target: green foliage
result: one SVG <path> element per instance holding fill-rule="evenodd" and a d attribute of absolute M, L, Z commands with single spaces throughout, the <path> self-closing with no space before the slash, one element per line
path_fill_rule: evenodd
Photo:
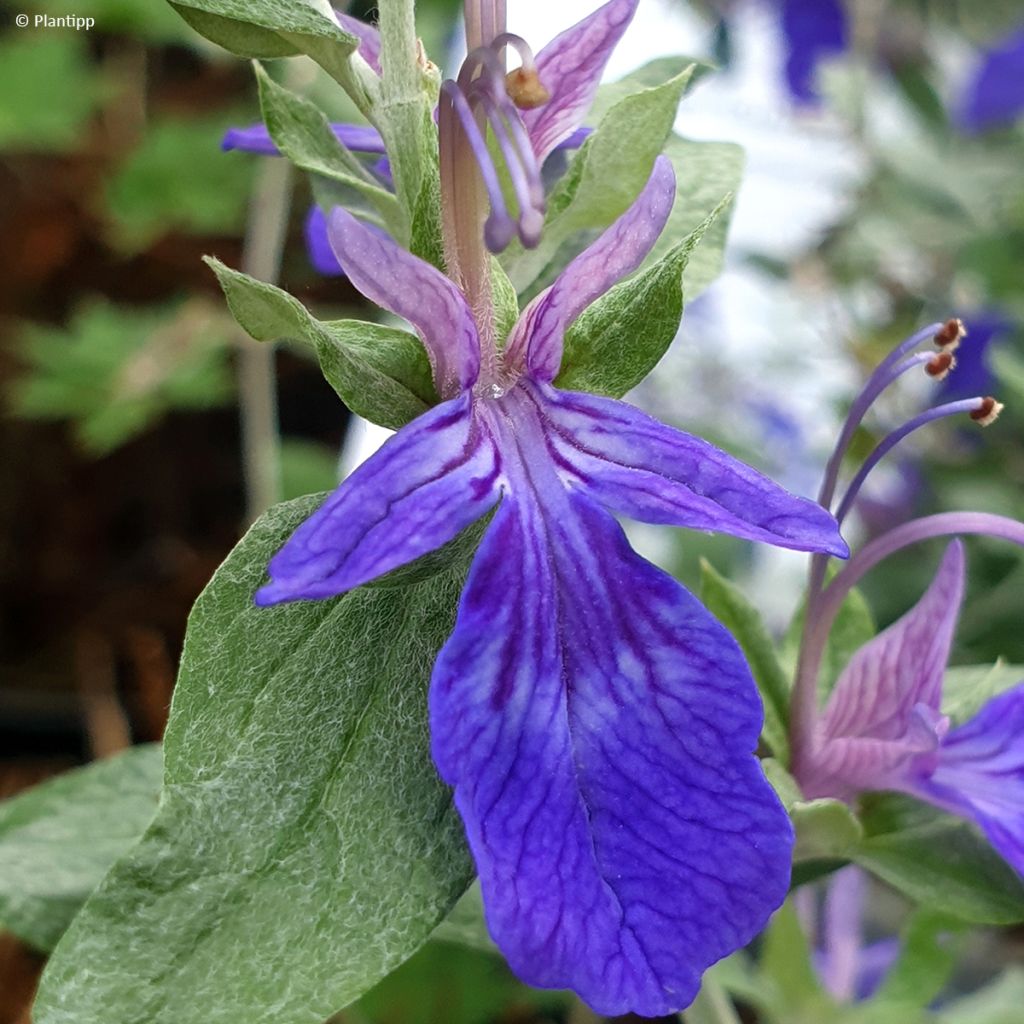
<path fill-rule="evenodd" d="M 106 191 L 107 209 L 112 220 L 114 241 L 129 252 L 142 251 L 167 232 L 178 231 L 199 234 L 240 233 L 247 202 L 253 162 L 235 155 L 224 155 L 219 144 L 230 119 L 219 116 L 202 119 L 173 117 L 153 120 L 138 148 L 131 153 L 111 178 Z"/>
<path fill-rule="evenodd" d="M 158 815 L 139 843 L 116 864 L 67 931 L 44 974 L 34 1016 L 36 1024 L 108 1024 L 112 1019 L 143 1024 L 290 1024 L 323 1019 L 360 996 L 420 946 L 470 883 L 471 865 L 458 815 L 430 760 L 425 690 L 434 658 L 450 629 L 475 536 L 459 538 L 444 551 L 444 569 L 425 579 L 415 566 L 392 574 L 389 586 L 364 587 L 336 599 L 257 609 L 251 601 L 269 559 L 322 498 L 314 496 L 275 507 L 260 519 L 215 575 L 193 609 L 165 743 L 164 789 Z"/>
<path fill-rule="evenodd" d="M 692 302 L 721 272 L 727 235 L 733 209 L 730 199 L 741 183 L 744 167 L 744 154 L 741 147 L 732 143 L 691 141 L 674 134 L 667 141 L 663 152 L 671 161 L 676 173 L 676 199 L 665 228 L 648 258 L 648 262 L 661 260 L 680 239 L 705 227 L 705 231 L 689 258 L 683 273 L 684 294 Z"/>
<path fill-rule="evenodd" d="M 230 323 L 221 313 L 199 300 L 164 309 L 129 309 L 97 300 L 76 312 L 66 330 L 38 325 L 25 327 L 22 352 L 28 368 L 12 387 L 10 401 L 15 413 L 29 418 L 73 419 L 78 439 L 89 454 L 102 455 L 146 429 L 171 409 L 204 408 L 228 400 L 234 385 L 227 363 Z"/>
<path fill-rule="evenodd" d="M 362 72 L 348 60 L 357 47 L 358 39 L 340 29 L 327 0 L 171 0 L 172 5 L 191 27 L 211 41 L 240 56 L 256 58 L 274 58 L 304 53 L 313 59 L 345 89 L 364 115 L 369 115 L 374 105 L 377 81 L 368 68 Z"/>
<path fill-rule="evenodd" d="M 437 402 L 425 349 L 416 337 L 403 330 L 357 321 L 322 322 L 312 317 L 301 303 L 286 292 L 231 269 L 213 258 L 206 258 L 224 290 L 231 312 L 242 327 L 259 342 L 291 337 L 313 345 L 326 379 L 352 411 L 382 426 L 398 429 Z"/>
<path fill-rule="evenodd" d="M 338 452 L 323 444 L 299 438 L 288 437 L 283 439 L 281 447 L 281 493 L 284 501 L 310 494 L 332 490 L 339 484 L 339 463 Z"/>
<path fill-rule="evenodd" d="M 925 1008 L 941 993 L 955 966 L 961 943 L 953 940 L 959 938 L 964 925 L 932 907 L 924 907 L 912 913 L 902 930 L 900 955 L 886 976 L 875 998 L 877 1004 L 918 1008 Z"/>
<path fill-rule="evenodd" d="M 943 1024 L 1019 1024 L 1021 1008 L 1024 1003 L 1024 968 L 1013 967 L 992 982 L 968 996 L 950 1000 L 944 1006 L 937 1017 Z"/>
<path fill-rule="evenodd" d="M 982 665 L 960 666 L 948 669 L 944 677 L 942 711 L 957 724 L 962 724 L 974 716 L 989 700 L 1024 682 L 1024 666 L 1007 664 L 1000 659 L 993 665 Z"/>
<path fill-rule="evenodd" d="M 690 235 L 675 246 L 656 264 L 614 287 L 589 306 L 566 332 L 561 370 L 555 384 L 563 388 L 620 397 L 645 378 L 664 354 L 677 334 L 683 309 L 683 274 L 692 253 L 721 211 L 720 206 Z"/>
<path fill-rule="evenodd" d="M 560 248 L 574 235 L 582 230 L 605 228 L 627 209 L 649 178 L 653 164 L 670 134 L 678 105 L 693 76 L 694 66 L 690 65 L 686 70 L 659 85 L 633 93 L 615 103 L 603 117 L 598 127 L 575 155 L 565 176 L 558 182 L 549 198 L 543 235 L 538 246 L 529 251 L 514 242 L 501 259 L 518 291 L 522 293 L 544 272 Z"/>
<path fill-rule="evenodd" d="M 738 642 L 749 664 L 763 700 L 765 712 L 763 739 L 776 759 L 784 767 L 788 764 L 789 752 L 788 731 L 788 712 L 790 681 L 777 658 L 773 641 L 757 610 L 746 598 L 742 591 L 715 570 L 707 560 L 702 560 L 700 596 L 707 609 L 725 626 Z"/>
<path fill-rule="evenodd" d="M 360 1019 L 372 1024 L 489 1024 L 495 1020 L 495 1008 L 506 1007 L 509 1018 L 519 1009 L 527 1014 L 533 1006 L 541 1008 L 553 1016 L 570 1002 L 569 997 L 561 993 L 535 990 L 519 982 L 501 960 L 492 954 L 431 942 L 399 968 L 359 1002 L 356 1009 Z"/>
<path fill-rule="evenodd" d="M 109 868 L 138 839 L 155 814 L 160 787 L 161 753 L 158 744 L 133 748 L 114 757 L 65 774 L 0 803 L 0 925 L 43 952 L 50 952 L 81 906 Z"/>
<path fill-rule="evenodd" d="M 771 1003 L 786 1012 L 780 1019 L 788 1021 L 823 1021 L 833 1019 L 834 1004 L 822 987 L 813 966 L 807 939 L 802 929 L 791 899 L 774 915 L 764 936 L 760 968 L 772 994 Z"/>
<path fill-rule="evenodd" d="M 157 43 L 170 43 L 178 45 L 193 45 L 197 42 L 195 34 L 173 11 L 169 5 L 151 0 L 90 0 L 87 12 L 77 0 L 34 0 L 29 4 L 19 5 L 50 16 L 88 16 L 96 19 L 95 31 L 119 33 Z"/>
<path fill-rule="evenodd" d="M 830 694 L 839 676 L 857 650 L 872 639 L 877 632 L 870 606 L 860 590 L 855 588 L 849 592 L 833 622 L 823 654 L 818 680 L 819 696 L 824 697 Z M 788 627 L 780 653 L 780 658 L 790 672 L 795 670 L 796 663 L 805 622 L 805 606 L 801 604 Z M 835 574 L 836 569 L 830 569 L 829 579 Z"/>
<path fill-rule="evenodd" d="M 85 39 L 74 32 L 26 32 L 0 40 L 0 149 L 36 152 L 62 152 L 74 148 L 82 139 L 87 120 L 96 108 L 102 92 L 101 83 L 90 71 Z"/>
<path fill-rule="evenodd" d="M 852 854 L 855 861 L 921 905 L 940 908 L 966 922 L 1009 925 L 1024 920 L 1024 880 L 999 856 L 972 825 L 904 797 L 876 794 L 864 798 L 863 820 L 866 836 Z"/>
<path fill-rule="evenodd" d="M 259 87 L 260 102 L 263 119 L 272 138 L 283 154 L 302 170 L 321 175 L 353 191 L 358 198 L 368 200 L 386 228 L 394 235 L 402 230 L 402 215 L 395 197 L 381 186 L 359 159 L 340 142 L 334 134 L 326 117 L 313 103 L 275 83 L 257 62 L 254 66 Z"/>

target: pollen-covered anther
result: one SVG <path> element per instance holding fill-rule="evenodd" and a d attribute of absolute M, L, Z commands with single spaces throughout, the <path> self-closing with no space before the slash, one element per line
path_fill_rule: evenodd
<path fill-rule="evenodd" d="M 951 351 L 956 348 L 967 333 L 966 329 L 962 321 L 957 318 L 952 318 L 947 321 L 934 336 L 934 343 L 941 349 Z"/>
<path fill-rule="evenodd" d="M 551 94 L 541 81 L 536 70 L 532 68 L 521 67 L 508 73 L 505 79 L 505 87 L 508 94 L 517 108 L 527 110 L 531 110 L 541 106 L 548 102 Z"/>
<path fill-rule="evenodd" d="M 925 371 L 928 375 L 936 380 L 940 381 L 946 378 L 951 371 L 956 367 L 956 359 L 952 352 L 946 350 L 938 353 L 925 364 Z"/>
<path fill-rule="evenodd" d="M 969 417 L 983 427 L 988 426 L 994 422 L 1002 411 L 1004 407 L 1003 403 L 998 402 L 994 397 L 989 396 L 984 398 L 976 409 L 970 412 Z"/>

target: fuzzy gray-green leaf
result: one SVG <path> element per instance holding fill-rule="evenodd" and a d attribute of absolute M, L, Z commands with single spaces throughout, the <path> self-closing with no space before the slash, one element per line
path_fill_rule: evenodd
<path fill-rule="evenodd" d="M 266 127 L 279 150 L 300 169 L 323 176 L 354 190 L 371 203 L 391 233 L 402 231 L 403 219 L 396 198 L 380 185 L 354 155 L 335 136 L 325 115 L 312 102 L 278 85 L 257 62 L 254 66 L 258 84 L 261 110 Z"/>
<path fill-rule="evenodd" d="M 705 233 L 732 198 L 728 197 L 696 230 L 675 246 L 657 263 L 613 288 L 585 310 L 565 334 L 563 359 L 557 385 L 562 388 L 620 397 L 645 378 L 664 354 L 677 334 L 683 309 L 683 274 L 691 254 Z"/>
<path fill-rule="evenodd" d="M 372 422 L 396 430 L 437 403 L 426 353 L 419 339 L 403 330 L 359 321 L 322 322 L 311 316 L 302 304 L 287 292 L 234 270 L 212 258 L 206 258 L 224 289 L 230 310 L 241 326 L 258 341 L 271 341 L 283 338 L 302 340 L 314 346 L 325 377 L 349 408 Z"/>
<path fill-rule="evenodd" d="M 502 261 L 517 289 L 522 293 L 544 272 L 561 246 L 580 230 L 605 228 L 627 209 L 644 186 L 672 128 L 679 102 L 695 70 L 693 65 L 664 83 L 627 96 L 611 107 L 596 130 L 584 143 L 550 196 L 544 231 L 539 246 L 528 251 L 516 244 L 509 247 Z"/>
<path fill-rule="evenodd" d="M 466 889 L 473 874 L 459 818 L 429 754 L 426 689 L 435 655 L 450 631 L 468 560 L 466 552 L 450 558 L 445 569 L 411 586 L 362 587 L 337 599 L 258 608 L 251 601 L 269 559 L 323 498 L 315 496 L 276 506 L 261 518 L 220 568 L 193 608 L 165 743 L 164 791 L 158 815 L 140 843 L 114 867 L 60 942 L 43 978 L 34 1016 L 35 1024 L 304 1024 L 325 1019 L 358 997 L 419 947 Z"/>

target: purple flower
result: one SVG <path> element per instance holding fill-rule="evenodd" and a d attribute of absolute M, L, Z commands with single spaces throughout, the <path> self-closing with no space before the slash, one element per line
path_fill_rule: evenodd
<path fill-rule="evenodd" d="M 517 230 L 525 245 L 535 244 L 543 221 L 544 195 L 540 167 L 551 153 L 580 147 L 590 130 L 578 127 L 591 104 L 611 53 L 632 19 L 639 0 L 612 0 L 561 34 L 535 56 L 524 40 L 503 31 L 471 52 L 456 79 L 443 83 L 448 102 L 441 105 L 462 120 L 492 207 L 487 239 L 495 251 L 503 249 Z M 307 246 L 312 265 L 321 273 L 337 276 L 342 272 L 330 251 L 321 214 L 310 212 L 305 225 Z M 259 123 L 226 131 L 221 148 L 272 156 L 280 155 L 265 125 Z M 371 126 L 336 123 L 330 126 L 341 144 L 357 153 L 386 154 L 381 134 Z M 337 13 L 343 28 L 359 37 L 358 52 L 379 75 L 380 38 L 376 29 L 347 15 Z M 500 170 L 476 121 L 481 116 L 492 130 L 505 166 Z M 519 208 L 514 217 L 508 212 L 502 190 L 502 170 L 509 175 Z M 507 47 L 518 51 L 522 66 L 506 77 L 502 55 Z M 541 88 L 536 106 L 523 107 L 528 88 Z M 374 168 L 390 187 L 390 170 L 384 160 Z"/>
<path fill-rule="evenodd" d="M 899 790 L 977 823 L 1000 853 L 1019 871 L 1024 872 L 1024 683 L 992 700 L 967 724 L 951 730 L 949 720 L 941 712 L 942 686 L 964 588 L 964 558 L 961 542 L 951 542 L 929 590 L 909 613 L 860 649 L 845 668 L 819 721 L 813 745 L 798 774 L 807 797 L 835 796 L 846 800 L 865 790 Z"/>
<path fill-rule="evenodd" d="M 798 103 L 813 104 L 819 99 L 813 82 L 819 62 L 830 55 L 845 52 L 847 45 L 847 19 L 841 0 L 780 0 L 781 22 L 787 52 L 785 75 L 790 94 Z"/>
<path fill-rule="evenodd" d="M 833 520 L 819 505 L 795 496 L 702 439 L 670 429 L 623 402 L 555 388 L 565 330 L 590 303 L 641 263 L 663 228 L 676 193 L 671 163 L 660 157 L 636 203 L 526 308 L 504 346 L 478 325 L 464 295 L 448 278 L 339 209 L 329 218 L 330 241 L 352 283 L 369 298 L 412 323 L 428 351 L 442 403 L 399 431 L 302 525 L 269 564 L 270 581 L 255 597 L 259 604 L 340 595 L 445 544 L 475 520 L 494 512 L 465 583 L 453 632 L 436 660 L 429 696 L 433 755 L 442 777 L 452 785 L 480 876 L 489 929 L 515 971 L 531 985 L 572 988 L 599 1012 L 657 1015 L 681 1008 L 695 996 L 703 969 L 753 938 L 787 893 L 792 839 L 790 822 L 753 756 L 763 718 L 758 694 L 737 643 L 685 588 L 632 551 L 612 512 L 649 522 L 720 531 L 793 549 L 847 553 Z"/>
<path fill-rule="evenodd" d="M 1012 123 L 1024 113 L 1024 28 L 1018 27 L 1015 31 L 999 40 L 984 54 L 961 99 L 957 120 L 963 131 L 973 134 Z"/>

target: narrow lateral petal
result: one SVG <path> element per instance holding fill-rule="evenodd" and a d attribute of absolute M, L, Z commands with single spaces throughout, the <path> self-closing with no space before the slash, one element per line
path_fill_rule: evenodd
<path fill-rule="evenodd" d="M 690 1003 L 706 967 L 751 940 L 786 896 L 793 836 L 788 819 L 753 755 L 763 716 L 756 689 L 734 640 L 683 587 L 633 552 L 615 520 L 581 493 L 567 491 L 553 473 L 543 482 L 531 466 L 529 484 L 503 500 L 477 554 L 460 605 L 456 628 L 435 665 L 430 701 L 434 757 L 442 775 L 453 787 L 480 874 L 488 927 L 513 969 L 531 985 L 573 989 L 600 1014 L 661 1015 Z"/>
<path fill-rule="evenodd" d="M 377 75 L 381 74 L 380 56 L 381 50 L 381 41 L 379 31 L 368 23 L 339 11 L 335 11 L 336 17 L 342 29 L 357 37 L 359 41 L 358 52 Z"/>
<path fill-rule="evenodd" d="M 221 143 L 221 148 L 226 151 L 237 150 L 263 155 L 276 156 L 281 154 L 264 124 L 257 123 L 244 127 L 233 127 L 226 131 Z M 373 127 L 334 122 L 330 127 L 338 141 L 347 148 L 355 152 L 382 154 L 386 152 L 383 141 L 379 133 Z"/>
<path fill-rule="evenodd" d="M 256 604 L 269 605 L 288 600 L 323 598 L 338 595 L 442 546 L 487 512 L 498 499 L 499 461 L 490 436 L 473 415 L 469 394 L 436 406 L 389 439 L 376 454 L 360 466 L 292 536 L 267 567 L 272 581 L 257 592 Z"/>
<path fill-rule="evenodd" d="M 798 550 L 821 551 L 844 557 L 849 553 L 832 516 L 814 501 L 794 495 L 748 465 L 702 439 L 664 425 L 624 402 L 588 394 L 562 391 L 548 385 L 534 385 L 548 425 L 549 445 L 564 474 L 607 508 L 642 521 L 724 533 Z"/>
<path fill-rule="evenodd" d="M 551 95 L 550 100 L 541 107 L 523 112 L 523 117 L 537 160 L 541 162 L 563 138 L 580 125 L 592 102 L 602 74 L 613 49 L 621 38 L 633 17 L 639 0 L 611 0 L 589 16 L 559 35 L 537 54 L 536 67 L 540 80 Z"/>
<path fill-rule="evenodd" d="M 480 343 L 471 311 L 462 294 L 452 281 L 435 268 L 406 251 L 391 239 L 378 233 L 341 208 L 334 208 L 328 220 L 328 235 L 338 261 L 356 288 L 374 303 L 408 320 L 424 342 L 432 367 L 438 394 L 448 399 L 471 387 L 480 372 Z"/>
<path fill-rule="evenodd" d="M 637 268 L 653 247 L 665 224 L 675 199 L 675 176 L 671 161 L 660 155 L 656 160 L 649 180 L 630 208 L 593 243 L 570 263 L 552 285 L 533 300 L 522 313 L 507 342 L 507 360 L 511 366 L 525 366 L 535 380 L 550 381 L 557 375 L 561 361 L 565 331 L 587 306 L 625 276 Z"/>
<path fill-rule="evenodd" d="M 916 795 L 954 813 L 971 819 L 982 828 L 991 843 L 1018 872 L 1024 874 L 1024 688 L 1023 684 L 989 701 L 971 721 L 949 733 L 940 746 L 936 770 L 928 777 L 921 777 L 905 788 Z"/>
<path fill-rule="evenodd" d="M 955 541 L 949 545 L 931 585 L 914 608 L 856 652 L 840 676 L 822 716 L 816 738 L 817 747 L 800 780 L 807 796 L 846 796 L 868 789 L 902 788 L 902 781 L 922 766 L 932 766 L 948 723 L 940 714 L 941 690 L 963 594 L 965 569 L 962 543 Z"/>

